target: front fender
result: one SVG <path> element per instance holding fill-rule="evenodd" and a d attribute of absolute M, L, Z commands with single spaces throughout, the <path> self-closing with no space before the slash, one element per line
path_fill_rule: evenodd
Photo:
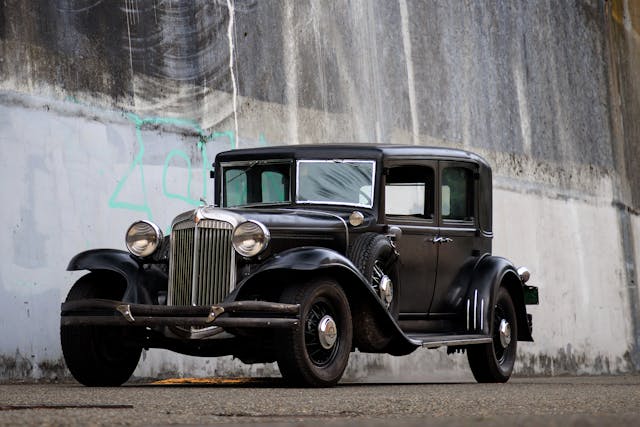
<path fill-rule="evenodd" d="M 257 296 L 270 294 L 274 299 L 287 286 L 296 280 L 303 280 L 305 276 L 319 274 L 331 277 L 338 281 L 346 293 L 349 300 L 354 324 L 354 342 L 361 351 L 376 352 L 386 352 L 398 355 L 407 354 L 416 349 L 417 345 L 407 338 L 374 291 L 367 280 L 348 258 L 331 249 L 318 247 L 302 247 L 285 251 L 268 260 L 257 270 L 241 282 L 233 293 L 228 296 L 228 301 L 247 299 Z"/>
<path fill-rule="evenodd" d="M 500 286 L 504 286 L 508 291 L 514 304 L 518 323 L 518 340 L 525 341 L 533 341 L 529 327 L 524 300 L 524 293 L 522 283 L 513 264 L 505 258 L 493 256 L 486 256 L 481 260 L 473 271 L 472 280 L 467 292 L 466 299 L 464 304 L 466 324 L 466 328 L 469 332 L 490 335 L 493 320 L 492 309 Z"/>
<path fill-rule="evenodd" d="M 154 265 L 146 268 L 144 264 L 133 258 L 129 252 L 113 249 L 95 249 L 79 253 L 71 259 L 67 268 L 68 271 L 87 270 L 94 272 L 99 271 L 111 271 L 120 275 L 127 283 L 126 291 L 122 297 L 122 301 L 139 304 L 158 304 L 157 299 L 158 291 L 167 289 L 167 275 Z"/>
<path fill-rule="evenodd" d="M 264 286 L 277 287 L 286 285 L 290 283 L 267 283 L 265 279 L 275 275 L 282 277 L 313 272 L 340 272 L 341 276 L 350 277 L 351 283 L 341 285 L 345 287 L 358 287 L 371 302 L 383 309 L 382 305 L 365 278 L 349 259 L 337 252 L 330 249 L 318 247 L 300 247 L 284 251 L 269 259 L 249 276 L 241 281 L 234 291 L 228 296 L 228 300 L 244 299 L 250 293 L 262 293 L 268 289 L 260 289 Z"/>
<path fill-rule="evenodd" d="M 284 251 L 273 257 L 260 267 L 259 271 L 263 271 L 284 268 L 291 268 L 299 271 L 308 270 L 316 270 L 314 269 L 339 265 L 350 270 L 355 274 L 361 276 L 364 281 L 364 278 L 350 260 L 339 253 L 331 249 L 320 247 L 299 247 Z"/>
<path fill-rule="evenodd" d="M 129 252 L 113 249 L 95 249 L 82 252 L 74 256 L 70 261 L 67 268 L 68 271 L 87 270 L 107 270 L 116 272 L 120 274 L 124 277 L 132 277 L 139 269 L 139 265 L 137 261 L 133 259 Z"/>

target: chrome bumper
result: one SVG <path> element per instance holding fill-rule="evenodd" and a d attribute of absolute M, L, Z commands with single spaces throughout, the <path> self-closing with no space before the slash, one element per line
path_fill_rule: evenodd
<path fill-rule="evenodd" d="M 212 306 L 169 306 L 130 304 L 120 301 L 100 299 L 84 299 L 62 303 L 61 309 L 61 325 L 105 325 L 158 326 L 185 326 L 202 327 L 217 326 L 223 328 L 288 328 L 299 324 L 300 304 L 285 304 L 261 301 L 239 301 L 219 304 Z"/>

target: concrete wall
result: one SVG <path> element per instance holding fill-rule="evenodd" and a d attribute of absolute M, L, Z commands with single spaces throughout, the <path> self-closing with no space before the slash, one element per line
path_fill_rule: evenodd
<path fill-rule="evenodd" d="M 541 292 L 541 306 L 532 307 L 536 342 L 519 346 L 518 372 L 547 374 L 628 372 L 640 369 L 640 297 L 637 289 L 640 254 L 640 167 L 640 75 L 640 5 L 634 0 L 595 0 L 516 2 L 421 1 L 261 2 L 253 0 L 177 1 L 7 0 L 0 2 L 0 191 L 3 206 L 0 212 L 0 379 L 65 376 L 58 336 L 58 306 L 78 274 L 64 271 L 68 260 L 78 251 L 98 247 L 123 247 L 123 233 L 132 220 L 150 218 L 166 229 L 174 215 L 212 197 L 208 169 L 215 153 L 229 148 L 311 142 L 384 142 L 462 147 L 484 155 L 494 167 L 495 252 L 530 267 Z M 376 376 L 383 379 L 469 378 L 464 357 L 424 350 L 403 358 L 354 354 L 347 377 Z M 199 359 L 150 350 L 135 375 L 276 375 L 273 365 L 247 367 L 229 359 Z"/>

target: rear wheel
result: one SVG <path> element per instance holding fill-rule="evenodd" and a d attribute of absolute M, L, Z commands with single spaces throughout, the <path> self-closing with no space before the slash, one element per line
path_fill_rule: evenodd
<path fill-rule="evenodd" d="M 507 382 L 513 371 L 516 358 L 517 342 L 517 324 L 514 304 L 507 290 L 501 286 L 498 292 L 493 312 L 492 343 L 469 346 L 467 350 L 468 360 L 475 379 L 480 383 Z"/>
<path fill-rule="evenodd" d="M 309 282 L 289 287 L 282 295 L 281 302 L 299 304 L 301 316 L 299 325 L 289 330 L 283 332 L 279 345 L 278 365 L 285 380 L 296 385 L 319 387 L 333 386 L 340 380 L 346 367 L 351 349 L 353 333 L 350 308 L 345 293 L 336 282 L 330 279 L 316 279 Z"/>
<path fill-rule="evenodd" d="M 87 386 L 119 386 L 128 380 L 137 366 L 141 353 L 141 347 L 133 343 L 136 330 L 132 328 L 112 326 L 68 325 L 60 328 L 61 343 L 64 357 L 67 367 L 77 381 Z M 91 273 L 78 280 L 69 293 L 66 301 L 88 298 L 100 298 L 118 299 L 122 296 L 105 293 L 105 289 L 114 289 L 114 283 L 104 283 L 106 277 L 96 273 Z"/>

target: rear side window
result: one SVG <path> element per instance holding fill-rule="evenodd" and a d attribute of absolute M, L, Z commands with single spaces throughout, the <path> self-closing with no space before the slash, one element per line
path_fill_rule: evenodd
<path fill-rule="evenodd" d="M 473 221 L 474 217 L 474 188 L 473 171 L 465 167 L 454 167 L 445 167 L 442 172 L 441 199 L 441 214 L 443 220 L 458 221 Z"/>
<path fill-rule="evenodd" d="M 403 166 L 389 169 L 386 177 L 385 196 L 385 215 L 394 217 L 405 216 L 432 220 L 434 215 L 433 205 L 434 193 L 434 173 L 432 168 L 424 166 Z"/>

